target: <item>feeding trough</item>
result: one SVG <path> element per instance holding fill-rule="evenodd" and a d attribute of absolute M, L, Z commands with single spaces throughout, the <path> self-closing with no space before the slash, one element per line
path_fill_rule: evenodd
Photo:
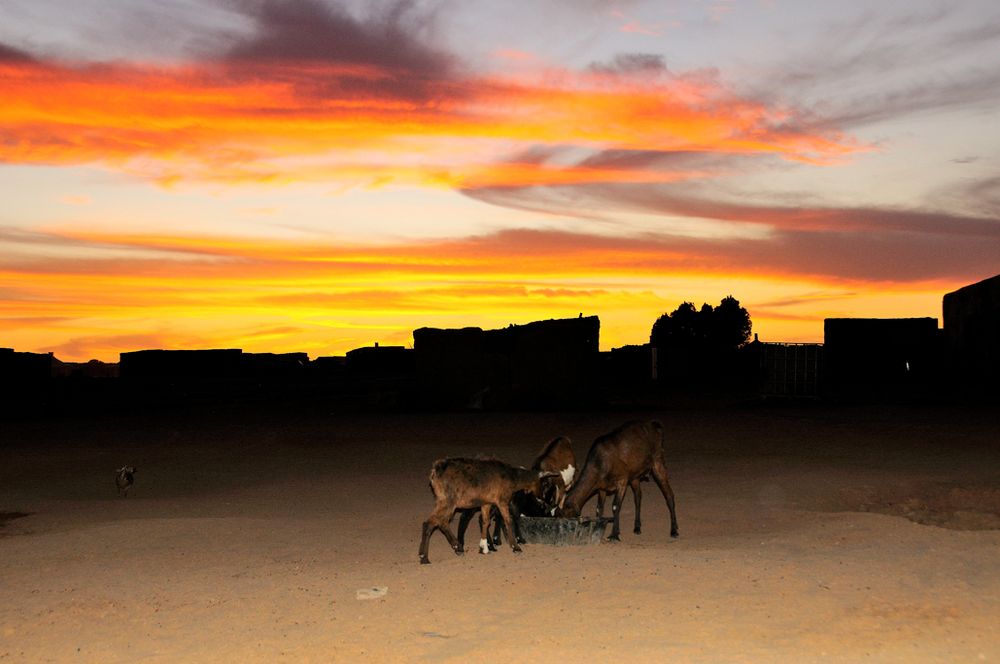
<path fill-rule="evenodd" d="M 526 542 L 559 546 L 592 544 L 600 542 L 604 535 L 605 527 L 613 520 L 609 518 L 582 518 L 533 517 L 522 515 L 519 520 L 520 531 Z"/>

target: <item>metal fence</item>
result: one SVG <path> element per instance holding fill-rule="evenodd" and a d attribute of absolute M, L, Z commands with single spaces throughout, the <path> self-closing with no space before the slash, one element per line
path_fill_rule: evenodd
<path fill-rule="evenodd" d="M 761 369 L 763 381 L 762 392 L 763 396 L 806 397 L 819 397 L 821 393 L 821 383 L 823 370 L 823 346 L 819 344 L 802 344 L 764 343 L 761 358 Z"/>

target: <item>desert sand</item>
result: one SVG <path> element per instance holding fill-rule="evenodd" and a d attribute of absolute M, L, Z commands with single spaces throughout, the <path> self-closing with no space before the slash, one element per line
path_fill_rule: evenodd
<path fill-rule="evenodd" d="M 656 407 L 565 413 L 335 413 L 322 409 L 219 408 L 195 415 L 175 413 L 0 423 L 0 662 L 530 661 L 739 662 L 1000 662 L 1000 415 L 988 408 L 949 406 L 778 406 L 669 400 Z M 581 462 L 593 438 L 630 418 L 658 418 L 666 425 L 668 466 L 677 501 L 681 537 L 671 540 L 664 501 L 653 483 L 644 484 L 643 533 L 632 534 L 632 497 L 625 499 L 622 542 L 572 547 L 525 545 L 523 553 L 453 555 L 440 533 L 431 538 L 431 565 L 418 565 L 419 526 L 433 505 L 426 475 L 437 457 L 488 454 L 526 465 L 550 436 L 568 435 Z M 117 497 L 113 470 L 128 463 L 139 469 L 129 498 Z M 359 600 L 358 590 L 387 586 L 382 598 Z"/>

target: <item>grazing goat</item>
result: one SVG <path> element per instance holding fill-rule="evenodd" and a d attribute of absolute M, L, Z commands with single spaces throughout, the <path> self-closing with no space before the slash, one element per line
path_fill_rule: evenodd
<path fill-rule="evenodd" d="M 584 505 L 594 493 L 614 493 L 613 506 L 613 527 L 609 539 L 615 541 L 620 539 L 620 510 L 626 488 L 632 487 L 636 502 L 636 533 L 641 529 L 639 515 L 641 495 L 638 484 L 645 475 L 650 474 L 664 495 L 670 514 L 672 538 L 678 536 L 674 495 L 669 483 L 663 455 L 663 425 L 655 421 L 629 421 L 611 432 L 597 438 L 592 445 L 576 482 L 567 495 L 560 515 L 567 517 L 578 517 Z"/>
<path fill-rule="evenodd" d="M 124 466 L 116 470 L 116 475 L 115 482 L 119 496 L 127 498 L 128 491 L 132 486 L 134 482 L 134 475 L 136 471 L 135 467 L 131 466 Z"/>
<path fill-rule="evenodd" d="M 574 481 L 576 469 L 576 459 L 573 452 L 570 439 L 560 435 L 548 442 L 531 466 L 535 470 L 559 473 L 551 479 L 550 489 L 546 491 L 543 499 L 551 508 L 562 507 L 567 491 Z"/>
<path fill-rule="evenodd" d="M 464 553 L 464 547 L 450 530 L 450 522 L 456 510 L 480 509 L 480 552 L 485 553 L 488 546 L 487 537 L 490 515 L 494 508 L 498 511 L 514 552 L 522 551 L 516 539 L 511 537 L 509 504 L 513 495 L 519 490 L 537 497 L 542 494 L 542 479 L 556 474 L 512 467 L 495 459 L 477 459 L 450 458 L 439 460 L 434 464 L 429 478 L 430 486 L 436 501 L 434 509 L 423 524 L 419 554 L 422 565 L 429 563 L 428 553 L 429 539 L 434 530 L 440 529 L 457 555 Z"/>
<path fill-rule="evenodd" d="M 553 515 L 558 507 L 562 506 L 568 487 L 572 485 L 575 473 L 576 461 L 570 439 L 562 435 L 549 441 L 532 463 L 531 470 L 549 473 L 542 481 L 542 493 L 537 497 L 520 492 L 515 493 L 511 501 L 510 510 L 513 518 L 512 531 L 517 542 L 522 544 L 526 542 L 520 533 L 519 518 L 522 514 L 538 517 Z M 502 543 L 497 513 L 493 513 L 490 530 L 486 535 L 489 550 L 493 550 Z M 457 539 L 464 547 L 464 536 L 470 521 L 475 515 L 475 511 L 465 510 L 460 516 Z"/>

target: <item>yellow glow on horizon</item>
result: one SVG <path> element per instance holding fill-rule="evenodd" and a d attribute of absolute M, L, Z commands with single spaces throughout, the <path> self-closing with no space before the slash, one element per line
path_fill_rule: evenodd
<path fill-rule="evenodd" d="M 415 327 L 501 326 L 535 320 L 596 314 L 602 318 L 601 349 L 646 342 L 655 317 L 673 310 L 684 300 L 714 304 L 727 295 L 735 295 L 752 314 L 755 329 L 765 341 L 822 341 L 822 318 L 846 316 L 940 316 L 940 298 L 956 284 L 869 284 L 776 275 L 735 275 L 725 271 L 679 270 L 644 261 L 641 247 L 626 252 L 598 247 L 539 246 L 530 258 L 496 246 L 478 255 L 461 242 L 422 242 L 397 246 L 341 247 L 217 238 L 90 235 L 91 242 L 178 252 L 177 260 L 88 262 L 77 267 L 55 264 L 30 270 L 0 269 L 6 292 L 0 295 L 0 336 L 8 346 L 31 351 L 54 350 L 59 359 L 116 361 L 118 352 L 146 347 L 188 348 L 239 347 L 251 352 L 307 352 L 312 356 L 337 354 L 376 342 L 407 345 Z"/>

